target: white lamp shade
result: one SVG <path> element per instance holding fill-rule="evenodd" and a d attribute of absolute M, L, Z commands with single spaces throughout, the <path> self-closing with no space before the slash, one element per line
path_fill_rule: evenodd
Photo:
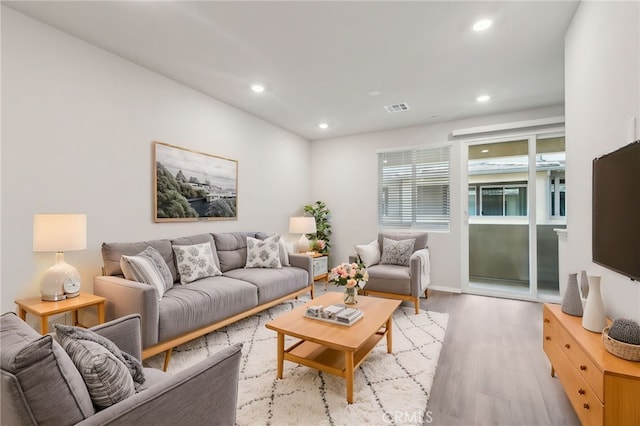
<path fill-rule="evenodd" d="M 36 252 L 60 252 L 81 250 L 86 249 L 87 223 L 86 218 L 86 214 L 34 214 L 33 219 L 33 250 Z"/>
<path fill-rule="evenodd" d="M 290 217 L 289 228 L 289 232 L 296 234 L 303 234 L 314 233 L 317 231 L 314 217 L 306 217 Z"/>

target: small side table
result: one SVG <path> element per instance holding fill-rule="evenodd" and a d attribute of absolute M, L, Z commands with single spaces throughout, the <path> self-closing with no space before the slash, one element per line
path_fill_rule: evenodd
<path fill-rule="evenodd" d="M 325 284 L 325 290 L 327 289 L 328 281 L 328 255 L 321 253 L 308 254 L 313 258 L 313 278 L 314 282 L 316 281 L 323 280 Z"/>
<path fill-rule="evenodd" d="M 38 297 L 16 300 L 15 302 L 19 308 L 19 317 L 25 322 L 27 312 L 40 318 L 40 333 L 44 335 L 48 332 L 48 318 L 53 315 L 72 311 L 73 325 L 80 325 L 78 322 L 78 310 L 84 308 L 93 306 L 97 307 L 98 320 L 100 324 L 105 322 L 105 306 L 106 298 L 99 296 L 81 292 L 77 297 L 66 299 L 59 301 L 43 301 Z"/>

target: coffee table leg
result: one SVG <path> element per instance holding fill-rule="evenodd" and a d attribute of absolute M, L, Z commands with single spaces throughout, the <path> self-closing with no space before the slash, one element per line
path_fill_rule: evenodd
<path fill-rule="evenodd" d="M 277 378 L 282 380 L 283 376 L 283 372 L 284 352 L 284 334 L 279 332 L 277 334 Z"/>
<path fill-rule="evenodd" d="M 387 351 L 388 353 L 392 353 L 392 316 L 390 316 L 386 323 L 386 327 L 387 347 Z"/>
<path fill-rule="evenodd" d="M 354 375 L 354 352 L 345 352 L 346 381 L 347 395 L 347 402 L 352 405 L 353 399 Z"/>

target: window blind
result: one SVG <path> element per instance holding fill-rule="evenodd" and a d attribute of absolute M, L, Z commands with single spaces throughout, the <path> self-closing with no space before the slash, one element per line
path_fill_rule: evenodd
<path fill-rule="evenodd" d="M 416 149 L 378 153 L 378 221 L 379 227 L 396 228 L 418 228 L 428 230 L 449 231 L 450 215 L 450 146 Z"/>

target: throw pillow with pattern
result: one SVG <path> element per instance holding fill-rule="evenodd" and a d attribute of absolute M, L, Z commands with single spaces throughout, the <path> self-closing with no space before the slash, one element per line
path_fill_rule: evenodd
<path fill-rule="evenodd" d="M 413 252 L 415 242 L 414 238 L 396 241 L 385 237 L 383 240 L 383 250 L 380 263 L 383 264 L 389 264 L 405 266 L 410 266 L 410 258 Z"/>
<path fill-rule="evenodd" d="M 175 255 L 177 268 L 180 277 L 180 281 L 183 285 L 203 278 L 222 274 L 215 264 L 211 246 L 209 242 L 199 244 L 182 246 L 174 245 L 172 247 Z"/>
<path fill-rule="evenodd" d="M 126 279 L 150 285 L 156 289 L 158 294 L 158 299 L 162 298 L 165 292 L 173 286 L 173 281 L 171 273 L 168 266 L 158 251 L 149 245 L 146 249 L 134 256 L 121 255 L 120 265 Z"/>
<path fill-rule="evenodd" d="M 280 259 L 280 234 L 275 234 L 263 240 L 247 237 L 247 259 L 245 268 L 283 268 Z"/>

